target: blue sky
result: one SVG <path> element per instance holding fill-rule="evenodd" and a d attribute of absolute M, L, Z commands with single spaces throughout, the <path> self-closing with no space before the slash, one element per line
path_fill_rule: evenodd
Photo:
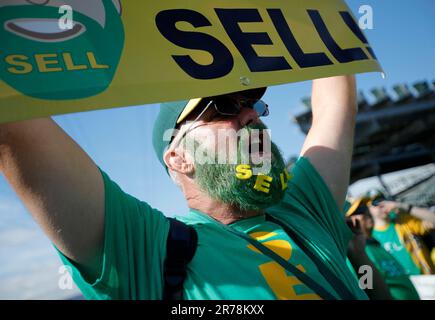
<path fill-rule="evenodd" d="M 159 108 L 158 104 L 135 107 L 96 111 L 53 117 L 73 139 L 77 141 L 102 169 L 127 192 L 149 203 L 169 215 L 186 213 L 187 209 L 183 196 L 167 176 L 154 154 L 151 143 L 151 134 L 153 123 Z M 435 80 L 435 43 L 433 33 L 435 29 L 435 4 L 434 0 L 396 1 L 392 0 L 372 1 L 348 0 L 348 4 L 358 18 L 358 7 L 368 4 L 372 6 L 374 14 L 374 29 L 365 32 L 387 75 L 385 80 L 377 73 L 358 75 L 358 85 L 369 97 L 368 90 L 376 86 L 385 86 L 391 92 L 392 85 L 403 82 L 410 83 L 420 80 Z M 298 154 L 304 140 L 304 136 L 290 118 L 304 110 L 299 99 L 310 94 L 311 82 L 304 82 L 278 86 L 269 88 L 264 98 L 270 106 L 271 115 L 263 120 L 272 131 L 272 138 L 278 145 L 286 157 Z M 28 247 L 24 239 L 15 248 L 14 253 L 7 241 L 14 238 L 12 230 L 26 230 L 39 240 L 43 234 L 38 230 L 16 197 L 7 185 L 4 178 L 0 175 L 0 245 L 0 287 L 5 284 L 5 278 L 1 276 L 5 269 L 13 270 L 14 256 L 19 255 L 19 251 Z M 39 245 L 54 257 L 48 242 L 42 239 Z M 8 288 L 0 289 L 0 297 L 8 296 L 6 290 L 13 290 Z"/>

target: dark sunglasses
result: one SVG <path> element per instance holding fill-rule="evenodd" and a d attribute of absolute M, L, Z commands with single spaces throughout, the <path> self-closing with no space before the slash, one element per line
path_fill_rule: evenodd
<path fill-rule="evenodd" d="M 210 100 L 209 104 L 213 106 L 216 112 L 221 115 L 228 116 L 234 116 L 239 114 L 242 108 L 250 108 L 256 111 L 259 117 L 265 117 L 269 115 L 269 111 L 268 106 L 265 102 L 261 100 L 236 99 L 220 98 Z"/>
<path fill-rule="evenodd" d="M 269 111 L 268 106 L 264 101 L 260 100 L 237 100 L 226 98 L 218 98 L 209 100 L 204 108 L 192 123 L 191 122 L 185 132 L 181 135 L 179 139 L 171 140 L 170 145 L 177 145 L 187 134 L 189 132 L 196 128 L 192 125 L 202 117 L 205 112 L 212 106 L 213 106 L 217 114 L 225 116 L 233 116 L 238 115 L 243 107 L 251 108 L 255 110 L 259 117 L 264 117 L 269 115 Z M 173 141 L 176 140 L 176 142 Z"/>

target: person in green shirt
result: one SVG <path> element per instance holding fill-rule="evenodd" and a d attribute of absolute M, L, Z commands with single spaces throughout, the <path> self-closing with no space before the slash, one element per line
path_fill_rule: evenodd
<path fill-rule="evenodd" d="M 354 75 L 313 80 L 312 104 L 313 122 L 300 154 L 300 158 L 290 173 L 286 171 L 284 161 L 278 149 L 269 139 L 269 134 L 259 117 L 268 115 L 268 106 L 261 100 L 265 88 L 162 105 L 154 126 L 153 143 L 156 155 L 173 181 L 181 188 L 190 209 L 189 214 L 177 218 L 195 229 L 198 236 L 196 252 L 188 266 L 183 288 L 183 299 L 368 299 L 345 263 L 347 246 L 352 234 L 341 214 L 349 179 L 356 108 L 356 85 Z M 6 177 L 55 246 L 63 262 L 71 268 L 74 280 L 87 299 L 162 299 L 164 292 L 164 268 L 167 255 L 167 241 L 170 225 L 168 218 L 160 211 L 126 193 L 102 170 L 49 118 L 0 125 L 0 168 Z M 235 146 L 236 162 L 231 162 L 227 146 L 219 144 L 215 138 L 221 133 L 241 132 L 248 132 L 249 148 L 244 149 L 242 136 L 229 134 L 224 140 Z M 210 163 L 197 155 L 205 153 L 214 155 L 205 159 L 219 161 Z"/>
<path fill-rule="evenodd" d="M 394 256 L 385 250 L 381 244 L 374 237 L 374 221 L 366 204 L 371 200 L 363 197 L 355 200 L 352 206 L 347 211 L 346 216 L 350 217 L 354 222 L 357 221 L 362 231 L 365 238 L 365 250 L 368 256 L 382 276 L 389 289 L 391 295 L 394 299 L 401 300 L 420 300 L 419 296 L 409 277 L 409 274 L 397 260 Z"/>
<path fill-rule="evenodd" d="M 427 209 L 417 207 L 393 201 L 388 201 L 381 195 L 372 197 L 374 198 L 368 204 L 369 210 L 374 220 L 374 224 L 373 237 L 380 242 L 385 249 L 397 259 L 409 275 L 435 274 L 435 267 L 431 259 L 429 251 L 420 236 L 423 236 L 435 229 L 435 215 Z"/>

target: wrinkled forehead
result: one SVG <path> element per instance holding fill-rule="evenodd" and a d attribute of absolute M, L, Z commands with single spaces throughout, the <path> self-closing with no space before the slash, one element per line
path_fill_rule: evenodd
<path fill-rule="evenodd" d="M 104 5 L 102 0 L 0 0 L 0 7 L 15 6 L 41 6 L 54 7 L 58 8 L 64 5 L 70 5 L 74 12 L 78 12 L 89 17 L 99 23 L 103 27 L 105 27 L 106 18 L 105 9 Z M 112 0 L 112 2 L 120 15 L 121 12 L 121 4 L 120 0 Z"/>

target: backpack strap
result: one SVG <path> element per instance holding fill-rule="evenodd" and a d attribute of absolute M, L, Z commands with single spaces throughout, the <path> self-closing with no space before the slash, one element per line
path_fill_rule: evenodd
<path fill-rule="evenodd" d="M 297 278 L 305 285 L 318 295 L 324 300 L 337 300 L 337 298 L 331 294 L 313 279 L 308 275 L 301 271 L 286 260 L 264 245 L 260 242 L 243 233 L 233 230 L 229 228 L 229 231 L 238 236 L 244 239 L 253 246 L 259 251 L 270 258 L 277 263 L 282 267 L 293 274 Z"/>
<path fill-rule="evenodd" d="M 266 219 L 282 227 L 283 229 L 291 238 L 304 252 L 314 263 L 317 267 L 319 271 L 328 282 L 333 286 L 335 290 L 340 296 L 344 300 L 356 300 L 356 297 L 345 284 L 342 280 L 337 277 L 329 268 L 325 267 L 324 263 L 317 254 L 314 254 L 313 250 L 309 247 L 305 245 L 296 231 L 292 229 L 287 225 L 283 223 L 279 220 L 269 214 L 266 214 Z"/>
<path fill-rule="evenodd" d="M 167 241 L 166 257 L 164 265 L 164 285 L 163 300 L 183 300 L 183 286 L 187 273 L 186 271 L 187 265 L 192 259 L 196 251 L 198 237 L 195 229 L 192 227 L 184 223 L 173 218 L 168 218 L 170 225 Z"/>

